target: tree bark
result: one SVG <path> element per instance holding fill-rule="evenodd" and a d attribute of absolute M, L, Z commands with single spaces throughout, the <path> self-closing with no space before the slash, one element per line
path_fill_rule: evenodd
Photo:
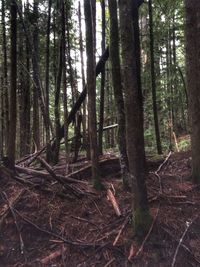
<path fill-rule="evenodd" d="M 134 31 L 133 20 L 133 11 L 138 13 L 137 7 L 133 5 L 133 0 L 120 0 L 119 4 L 120 12 L 120 24 L 122 48 L 123 77 L 125 94 L 126 124 L 126 131 L 127 149 L 129 165 L 129 169 L 132 180 L 133 198 L 133 215 L 134 229 L 136 234 L 144 234 L 148 229 L 150 222 L 150 218 L 148 206 L 146 183 L 145 184 L 146 170 L 146 165 L 144 143 L 143 114 L 143 109 L 139 76 L 140 76 L 140 69 L 138 65 L 136 50 L 140 45 L 135 43 L 137 42 L 136 36 L 137 32 Z"/>
<path fill-rule="evenodd" d="M 4 131 L 5 140 L 3 140 L 5 144 L 5 151 L 7 151 L 8 147 L 9 126 L 9 103 L 8 84 L 8 72 L 7 53 L 7 42 L 6 33 L 5 14 L 5 2 L 6 1 L 2 0 L 2 26 L 3 42 L 2 46 L 3 52 L 3 92 L 3 110 L 4 116 L 3 116 L 5 128 L 3 129 Z"/>
<path fill-rule="evenodd" d="M 47 22 L 46 39 L 46 64 L 45 83 L 45 100 L 46 114 L 49 119 L 49 71 L 50 53 L 50 48 L 49 50 L 50 42 L 50 30 L 51 16 L 51 12 L 52 0 L 49 0 L 48 7 L 48 18 Z M 48 163 L 50 160 L 51 154 L 50 156 L 51 152 L 49 141 L 50 141 L 50 129 L 49 120 L 47 120 L 46 133 L 47 152 L 46 154 L 47 160 Z"/>
<path fill-rule="evenodd" d="M 114 94 L 117 111 L 118 129 L 118 143 L 120 155 L 121 169 L 123 177 L 123 182 L 125 187 L 129 187 L 128 174 L 127 176 L 128 168 L 128 161 L 126 149 L 126 141 L 125 120 L 125 116 L 124 103 L 122 87 L 121 74 L 121 66 L 120 61 L 119 42 L 118 23 L 117 8 L 117 4 L 116 0 L 109 0 L 110 23 L 110 55 L 112 75 L 112 78 L 114 90 Z"/>
<path fill-rule="evenodd" d="M 10 98 L 9 113 L 10 117 L 9 132 L 8 154 L 8 158 L 13 165 L 15 161 L 16 143 L 16 124 L 17 118 L 16 113 L 16 100 L 17 80 L 17 8 L 14 0 L 12 0 L 10 4 L 11 24 L 11 59 L 10 57 L 11 63 L 10 84 Z"/>
<path fill-rule="evenodd" d="M 151 64 L 151 81 L 152 97 L 153 107 L 154 123 L 156 140 L 157 150 L 158 154 L 162 154 L 162 149 L 160 137 L 160 132 L 158 118 L 157 104 L 156 87 L 155 67 L 154 64 L 155 64 L 154 55 L 154 42 L 153 23 L 152 4 L 152 0 L 149 0 L 148 5 L 149 3 L 149 24 L 150 42 L 150 46 Z"/>
<path fill-rule="evenodd" d="M 99 150 L 99 154 L 102 155 L 103 153 L 103 133 L 104 115 L 104 101 L 105 83 L 105 66 L 104 66 L 101 73 L 101 81 L 100 98 L 100 102 L 99 121 L 98 142 Z M 106 31 L 105 11 L 105 0 L 101 0 L 102 18 L 102 46 L 101 44 L 102 54 L 103 54 L 105 50 L 105 42 L 106 34 L 105 29 Z"/>
<path fill-rule="evenodd" d="M 186 18 L 186 67 L 187 81 L 187 85 L 189 96 L 189 113 L 191 128 L 191 136 L 192 158 L 192 178 L 195 183 L 200 183 L 200 122 L 200 74 L 199 76 L 200 70 L 200 56 L 199 58 L 200 50 L 200 2 L 193 0 L 185 0 Z"/>
<path fill-rule="evenodd" d="M 85 18 L 86 26 L 86 43 L 87 65 L 87 76 L 88 98 L 88 106 L 89 126 L 89 130 L 90 146 L 92 166 L 92 177 L 95 189 L 100 189 L 101 187 L 98 158 L 97 137 L 96 111 L 96 87 L 95 64 L 95 33 L 93 11 L 95 0 L 85 0 L 84 3 Z"/>

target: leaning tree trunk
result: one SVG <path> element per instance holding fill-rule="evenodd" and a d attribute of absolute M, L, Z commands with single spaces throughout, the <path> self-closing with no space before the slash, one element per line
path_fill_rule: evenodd
<path fill-rule="evenodd" d="M 16 99 L 17 79 L 17 7 L 14 0 L 12 0 L 10 4 L 11 24 L 11 55 L 10 59 L 11 63 L 10 82 L 10 99 L 9 112 L 10 116 L 9 133 L 8 153 L 8 157 L 11 163 L 14 164 L 15 160 L 16 142 L 16 123 L 17 119 L 16 114 Z"/>
<path fill-rule="evenodd" d="M 191 133 L 192 155 L 192 178 L 195 183 L 200 183 L 200 74 L 199 76 L 200 70 L 200 56 L 199 58 L 200 52 L 200 2 L 193 0 L 185 0 L 186 14 L 186 56 L 187 84 L 189 96 L 189 112 L 191 128 Z"/>
<path fill-rule="evenodd" d="M 114 94 L 116 105 L 117 110 L 118 130 L 118 143 L 120 155 L 121 169 L 123 177 L 123 182 L 125 187 L 129 187 L 128 174 L 127 176 L 128 168 L 128 161 L 126 149 L 126 143 L 125 120 L 125 116 L 124 103 L 122 87 L 121 74 L 120 58 L 119 49 L 119 44 L 118 23 L 117 8 L 117 4 L 116 0 L 109 0 L 110 23 L 110 55 L 112 74 L 112 78 L 114 90 Z"/>
<path fill-rule="evenodd" d="M 148 229 L 150 222 L 150 218 L 148 206 L 147 194 L 146 183 L 145 185 L 146 169 L 144 141 L 143 116 L 143 108 L 139 80 L 140 69 L 138 68 L 136 58 L 136 48 L 137 46 L 135 42 L 132 17 L 133 12 L 137 7 L 133 5 L 133 0 L 122 0 L 119 2 L 120 12 L 120 24 L 122 48 L 123 79 L 124 83 L 125 95 L 126 123 L 127 150 L 128 154 L 129 168 L 132 180 L 133 198 L 133 214 L 134 230 L 136 234 L 144 234 Z"/>
<path fill-rule="evenodd" d="M 85 16 L 86 26 L 86 43 L 87 65 L 87 77 L 88 99 L 88 106 L 89 124 L 89 128 L 90 148 L 91 152 L 92 170 L 92 176 L 95 189 L 100 189 L 101 187 L 98 158 L 97 137 L 96 113 L 96 86 L 95 63 L 95 39 L 93 12 L 92 6 L 94 6 L 95 0 L 85 0 L 84 3 Z"/>

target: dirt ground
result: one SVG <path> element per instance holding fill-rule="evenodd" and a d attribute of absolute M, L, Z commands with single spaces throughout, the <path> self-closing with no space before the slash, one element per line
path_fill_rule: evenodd
<path fill-rule="evenodd" d="M 80 177 L 82 182 L 71 184 L 74 194 L 67 188 L 51 179 L 24 174 L 18 174 L 22 181 L 0 175 L 0 267 L 19 266 L 37 266 L 98 267 L 115 267 L 136 266 L 141 267 L 200 266 L 200 187 L 193 185 L 190 180 L 191 170 L 191 163 L 190 152 L 183 152 L 170 155 L 166 162 L 148 160 L 149 174 L 147 178 L 148 194 L 151 215 L 153 219 L 151 228 L 147 236 L 139 243 L 135 241 L 131 227 L 131 193 L 123 190 L 117 159 L 109 162 L 102 172 L 102 179 L 105 185 L 110 188 L 119 206 L 121 216 L 117 216 L 115 211 L 107 196 L 106 190 L 99 193 L 92 189 L 89 174 L 83 171 Z M 72 172 L 88 165 L 86 160 L 82 159 L 69 167 Z M 58 175 L 64 174 L 66 168 L 64 158 L 53 170 Z M 108 155 L 103 159 L 109 159 Z"/>

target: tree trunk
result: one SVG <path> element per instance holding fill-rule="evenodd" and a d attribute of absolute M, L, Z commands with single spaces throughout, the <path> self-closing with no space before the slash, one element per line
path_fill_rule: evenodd
<path fill-rule="evenodd" d="M 50 32 L 51 14 L 51 10 L 52 0 L 49 0 L 48 7 L 48 18 L 47 22 L 46 41 L 46 65 L 45 90 L 45 100 L 46 114 L 49 119 L 49 70 L 50 52 L 49 48 L 50 42 Z M 50 139 L 50 129 L 49 120 L 47 120 L 46 133 L 47 152 L 46 156 L 47 158 L 47 162 L 49 162 L 51 157 L 51 148 L 49 143 Z"/>
<path fill-rule="evenodd" d="M 200 74 L 199 76 L 200 70 L 200 56 L 199 58 L 200 50 L 200 2 L 193 0 L 185 0 L 186 14 L 186 56 L 187 84 L 189 96 L 189 112 L 191 128 L 192 158 L 192 178 L 195 183 L 200 183 L 200 122 Z"/>
<path fill-rule="evenodd" d="M 104 101 L 105 83 L 105 66 L 104 66 L 101 73 L 101 81 L 100 98 L 100 102 L 99 121 L 99 125 L 98 138 L 99 154 L 102 155 L 103 153 L 103 133 L 104 115 Z M 105 49 L 105 42 L 106 34 L 105 29 L 106 31 L 105 11 L 105 0 L 101 0 L 102 18 L 102 44 L 101 46 L 102 50 L 102 54 L 104 53 Z"/>
<path fill-rule="evenodd" d="M 33 140 L 38 150 L 40 149 L 40 126 L 39 111 L 38 92 L 40 86 L 39 83 L 39 54 L 38 56 L 39 50 L 38 52 L 39 47 L 38 30 L 39 32 L 38 24 L 38 20 L 39 16 L 38 11 L 38 0 L 35 0 L 34 3 L 33 11 L 34 13 L 34 22 L 33 41 L 33 54 L 34 52 L 33 60 L 32 65 L 33 63 L 33 77 L 34 81 L 33 96 Z"/>
<path fill-rule="evenodd" d="M 84 3 L 85 16 L 86 26 L 86 43 L 87 65 L 87 77 L 88 99 L 88 106 L 89 124 L 89 128 L 90 148 L 91 152 L 92 170 L 92 176 L 95 189 L 100 189 L 101 187 L 98 158 L 97 137 L 96 113 L 96 86 L 95 63 L 95 38 L 93 12 L 92 6 L 97 2 L 94 0 L 85 0 Z"/>
<path fill-rule="evenodd" d="M 57 76 L 56 81 L 57 81 L 55 91 L 55 106 L 54 110 L 55 118 L 55 148 L 53 152 L 53 160 L 54 164 L 58 163 L 59 159 L 60 143 L 60 133 L 61 129 L 60 120 L 60 93 L 62 76 L 63 64 L 63 50 L 62 45 L 63 47 L 62 40 L 61 38 L 60 43 L 59 56 L 59 60 Z"/>
<path fill-rule="evenodd" d="M 129 184 L 128 177 L 127 173 L 128 171 L 128 161 L 126 149 L 126 142 L 125 121 L 125 117 L 124 102 L 122 89 L 121 72 L 120 60 L 119 47 L 118 21 L 117 12 L 117 4 L 116 0 L 109 0 L 110 23 L 110 55 L 112 75 L 112 78 L 114 90 L 114 94 L 117 111 L 118 129 L 118 143 L 120 155 L 121 169 L 123 177 L 123 182 L 125 187 L 129 187 L 128 182 Z"/>
<path fill-rule="evenodd" d="M 132 0 L 122 0 L 119 2 L 120 12 L 120 24 L 122 48 L 123 77 L 125 93 L 126 124 L 127 152 L 128 153 L 129 169 L 132 179 L 133 199 L 133 215 L 134 229 L 136 234 L 144 234 L 150 225 L 150 217 L 148 208 L 147 191 L 145 182 L 146 172 L 146 167 L 144 143 L 143 116 L 143 107 L 139 81 L 140 71 L 137 60 L 136 49 L 140 45 L 135 43 L 137 41 L 135 37 L 136 33 L 133 28 L 133 24 L 132 17 L 133 13 L 138 11 L 136 6 L 133 6 Z"/>
<path fill-rule="evenodd" d="M 150 41 L 150 45 L 151 63 L 151 83 L 153 108 L 154 122 L 155 131 L 157 150 L 158 154 L 162 154 L 162 150 L 160 136 L 160 132 L 158 118 L 157 104 L 156 87 L 155 67 L 154 64 L 155 64 L 154 55 L 154 42 L 153 23 L 152 4 L 152 0 L 149 0 L 149 23 Z"/>
<path fill-rule="evenodd" d="M 8 84 L 8 72 L 7 53 L 7 42 L 6 33 L 5 14 L 5 2 L 6 1 L 2 0 L 2 28 L 3 42 L 2 46 L 3 52 L 3 67 L 2 65 L 3 73 L 3 107 L 4 117 L 3 115 L 4 120 L 4 124 L 5 126 L 3 130 L 4 130 L 4 134 L 5 138 L 4 143 L 5 141 L 5 151 L 7 151 L 8 147 L 9 126 L 9 103 Z"/>
<path fill-rule="evenodd" d="M 15 160 L 16 142 L 16 123 L 17 119 L 16 112 L 16 99 L 17 79 L 17 7 L 14 0 L 12 0 L 10 4 L 11 22 L 11 59 L 10 57 L 11 63 L 10 84 L 10 99 L 9 112 L 10 116 L 9 133 L 8 153 L 8 157 L 11 163 L 14 164 Z"/>

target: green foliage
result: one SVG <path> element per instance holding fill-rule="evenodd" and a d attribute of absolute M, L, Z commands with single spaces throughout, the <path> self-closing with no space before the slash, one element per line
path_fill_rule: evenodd
<path fill-rule="evenodd" d="M 181 140 L 178 144 L 179 149 L 182 151 L 186 151 L 190 149 L 191 147 L 191 143 L 190 139 L 185 139 Z"/>

